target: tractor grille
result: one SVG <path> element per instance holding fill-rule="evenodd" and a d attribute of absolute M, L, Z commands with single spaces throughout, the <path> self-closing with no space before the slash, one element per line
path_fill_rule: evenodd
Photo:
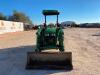
<path fill-rule="evenodd" d="M 56 35 L 54 34 L 45 34 L 45 38 L 46 42 L 45 40 L 46 44 L 52 45 L 56 43 Z"/>
<path fill-rule="evenodd" d="M 45 34 L 45 38 L 47 36 L 53 36 L 51 37 L 56 36 L 54 33 L 50 34 L 49 32 L 49 34 Z"/>

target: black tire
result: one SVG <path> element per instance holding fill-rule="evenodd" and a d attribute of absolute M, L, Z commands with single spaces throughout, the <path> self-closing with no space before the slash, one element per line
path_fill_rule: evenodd
<path fill-rule="evenodd" d="M 39 49 L 35 49 L 35 52 L 41 52 L 41 50 Z"/>

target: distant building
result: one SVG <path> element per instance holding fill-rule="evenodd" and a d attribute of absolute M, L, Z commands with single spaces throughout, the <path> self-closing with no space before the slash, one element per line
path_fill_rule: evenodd
<path fill-rule="evenodd" d="M 66 22 L 62 22 L 61 25 L 61 26 L 68 27 L 73 27 L 76 23 L 73 21 L 64 21 Z"/>
<path fill-rule="evenodd" d="M 35 26 L 33 25 L 28 23 L 24 23 L 24 30 L 30 30 Z"/>
<path fill-rule="evenodd" d="M 83 23 L 78 25 L 81 27 L 85 27 L 90 28 L 100 28 L 100 23 Z"/>

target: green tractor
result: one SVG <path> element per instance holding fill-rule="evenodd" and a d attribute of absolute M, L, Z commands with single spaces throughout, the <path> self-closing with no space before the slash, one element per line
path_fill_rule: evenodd
<path fill-rule="evenodd" d="M 39 28 L 36 34 L 37 34 L 37 47 L 35 51 L 37 52 L 41 52 L 42 50 L 56 48 L 54 49 L 58 48 L 62 53 L 64 50 L 64 43 L 63 45 L 64 37 L 64 33 L 62 29 L 58 23 L 58 18 L 59 12 L 56 10 L 43 10 L 43 15 L 45 16 L 45 20 L 44 27 L 43 28 Z M 57 22 L 56 26 L 47 26 L 46 21 L 46 16 L 48 16 L 49 15 L 57 15 Z"/>
<path fill-rule="evenodd" d="M 72 53 L 70 52 L 65 52 L 64 47 L 64 33 L 58 22 L 58 16 L 60 13 L 56 10 L 43 10 L 43 12 L 42 12 L 45 18 L 45 22 L 43 26 L 44 27 L 40 27 L 37 32 L 36 34 L 37 36 L 36 48 L 34 52 L 28 52 L 27 59 L 27 63 L 26 68 L 29 69 L 42 69 L 40 68 L 44 69 L 46 68 L 46 69 L 50 68 L 48 69 L 67 69 L 71 70 L 73 68 L 72 65 Z M 57 21 L 56 26 L 51 26 L 53 25 L 47 26 L 46 21 L 46 16 L 50 16 L 52 15 L 56 15 L 57 17 Z M 43 50 L 47 50 L 48 49 L 59 49 L 59 52 L 43 52 Z"/>

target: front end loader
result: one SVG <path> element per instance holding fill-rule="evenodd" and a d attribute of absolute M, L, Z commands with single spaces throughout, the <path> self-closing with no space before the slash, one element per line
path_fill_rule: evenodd
<path fill-rule="evenodd" d="M 27 62 L 26 69 L 66 69 L 71 70 L 73 68 L 72 63 L 72 52 L 65 52 L 64 47 L 64 33 L 58 22 L 58 16 L 60 13 L 56 10 L 43 10 L 43 14 L 45 17 L 45 22 L 43 26 L 44 27 L 39 28 L 36 34 L 37 35 L 36 48 L 34 52 L 28 52 L 27 55 Z M 52 15 L 57 15 L 57 21 L 56 26 L 47 26 L 46 21 L 46 16 L 50 16 Z M 44 50 L 48 50 L 46 49 L 59 49 L 59 52 L 43 52 Z"/>

